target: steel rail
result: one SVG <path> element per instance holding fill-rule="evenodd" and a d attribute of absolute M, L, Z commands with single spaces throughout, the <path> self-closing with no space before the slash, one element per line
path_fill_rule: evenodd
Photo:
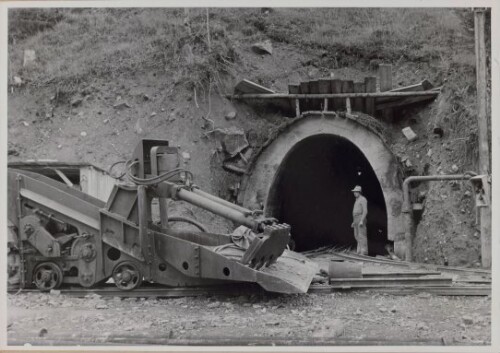
<path fill-rule="evenodd" d="M 462 273 L 466 272 L 480 275 L 484 275 L 491 276 L 491 271 L 484 269 L 476 269 L 468 268 L 452 267 L 437 265 L 412 262 L 389 260 L 390 259 L 371 258 L 373 257 L 349 253 L 334 253 L 333 256 L 349 260 L 359 261 L 370 262 L 387 265 L 391 265 L 403 267 L 417 267 L 429 269 L 433 271 L 457 272 Z"/>
<path fill-rule="evenodd" d="M 477 285 L 441 286 L 410 286 L 412 285 L 398 286 L 372 287 L 359 288 L 355 287 L 347 287 L 327 285 L 311 285 L 308 293 L 323 294 L 329 294 L 338 291 L 365 291 L 383 293 L 395 295 L 414 295 L 420 293 L 427 293 L 442 296 L 488 296 L 492 294 L 491 285 L 487 285 L 481 286 Z"/>
<path fill-rule="evenodd" d="M 430 287 L 406 288 L 408 287 L 394 288 L 373 288 L 369 291 L 382 292 L 395 295 L 411 295 L 421 293 L 426 293 L 443 296 L 488 296 L 492 294 L 491 286 L 463 286 L 441 287 L 434 287 L 428 286 Z"/>
<path fill-rule="evenodd" d="M 333 288 L 363 288 L 386 287 L 416 286 L 451 286 L 453 281 L 452 277 L 436 276 L 426 276 L 422 277 L 395 277 L 397 278 L 383 277 L 357 278 L 330 278 L 330 286 Z"/>
<path fill-rule="evenodd" d="M 155 285 L 140 287 L 136 289 L 128 291 L 121 290 L 113 285 L 93 288 L 74 287 L 62 288 L 58 289 L 59 294 L 75 297 L 84 297 L 95 294 L 105 297 L 136 298 L 146 297 L 171 298 L 192 296 L 215 295 L 239 295 L 251 293 L 258 293 L 263 291 L 259 286 L 255 285 L 241 283 L 243 284 L 233 284 L 229 286 L 183 287 L 167 287 Z M 11 294 L 34 293 L 44 293 L 34 288 L 29 289 L 9 288 L 7 293 Z"/>
<path fill-rule="evenodd" d="M 433 276 L 437 276 L 441 275 L 441 272 L 435 271 L 414 271 L 392 272 L 364 272 L 363 270 L 362 274 L 363 278 L 375 278 L 388 277 L 392 278 L 409 277 L 415 277 L 428 276 L 432 275 Z"/>

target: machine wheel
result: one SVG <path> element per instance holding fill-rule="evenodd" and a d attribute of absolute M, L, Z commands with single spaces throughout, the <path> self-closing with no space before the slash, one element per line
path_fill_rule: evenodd
<path fill-rule="evenodd" d="M 139 287 L 142 283 L 142 275 L 136 264 L 130 261 L 126 261 L 120 263 L 116 265 L 113 271 L 112 276 L 116 286 L 122 290 L 132 290 Z"/>
<path fill-rule="evenodd" d="M 62 271 L 59 266 L 54 263 L 50 262 L 45 262 L 36 266 L 33 274 L 33 278 L 34 282 L 38 289 L 42 291 L 49 291 L 53 289 L 57 288 L 62 284 L 63 276 Z"/>

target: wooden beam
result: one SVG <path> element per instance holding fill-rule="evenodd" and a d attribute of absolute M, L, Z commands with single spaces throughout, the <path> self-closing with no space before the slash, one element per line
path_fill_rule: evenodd
<path fill-rule="evenodd" d="M 376 90 L 376 77 L 366 77 L 365 80 L 365 89 L 366 93 L 374 93 Z M 365 101 L 365 112 L 368 114 L 373 116 L 375 113 L 375 100 L 372 98 L 367 98 Z"/>
<path fill-rule="evenodd" d="M 300 85 L 298 84 L 290 84 L 289 86 L 288 84 L 289 94 L 299 94 L 300 92 Z M 295 100 L 291 100 L 290 103 L 290 110 L 292 111 L 296 111 L 296 116 L 297 114 L 297 109 L 299 110 L 298 115 L 299 117 L 300 115 L 300 102 L 297 103 Z M 299 106 L 296 105 L 299 104 Z"/>
<path fill-rule="evenodd" d="M 331 85 L 331 90 L 332 94 L 338 94 L 342 93 L 342 81 L 339 79 L 334 79 L 331 81 L 332 87 Z M 342 109 L 343 105 L 345 106 L 343 99 L 335 98 L 333 100 L 333 110 L 337 111 Z"/>
<path fill-rule="evenodd" d="M 479 174 L 488 175 L 491 173 L 490 162 L 490 155 L 488 137 L 487 95 L 486 49 L 485 48 L 485 10 L 475 10 L 475 41 L 476 63 L 477 91 L 477 104 L 479 152 Z M 492 220 L 491 203 L 491 198 L 488 206 L 479 208 L 480 216 L 481 250 L 481 254 L 482 266 L 487 268 L 491 267 L 491 258 L 492 254 L 491 241 L 492 231 L 491 224 Z M 490 190 L 485 190 L 486 195 L 491 195 Z M 489 185 L 483 185 L 483 189 L 489 188 Z"/>
<path fill-rule="evenodd" d="M 424 80 L 419 83 L 413 85 L 397 88 L 390 90 L 390 92 L 417 92 L 435 90 L 440 90 L 441 87 L 437 87 L 435 88 L 428 80 Z M 383 98 L 380 98 L 376 101 L 380 103 L 394 100 L 394 98 L 392 97 L 387 97 Z"/>
<path fill-rule="evenodd" d="M 296 94 L 300 93 L 300 85 L 296 84 L 289 84 L 288 87 L 289 93 L 292 94 Z"/>
<path fill-rule="evenodd" d="M 235 87 L 234 93 L 236 94 L 240 93 L 264 93 L 271 94 L 275 93 L 275 91 L 248 80 L 244 79 L 238 83 Z"/>
<path fill-rule="evenodd" d="M 354 92 L 354 84 L 352 80 L 345 80 L 343 81 L 342 82 L 342 93 L 350 93 Z"/>
<path fill-rule="evenodd" d="M 384 110 L 391 108 L 395 108 L 405 106 L 411 104 L 433 100 L 436 98 L 432 96 L 417 96 L 415 97 L 408 97 L 383 103 L 378 103 L 378 100 L 376 100 L 375 110 L 379 111 Z"/>
<path fill-rule="evenodd" d="M 363 98 L 353 98 L 353 110 L 359 112 L 363 112 L 365 111 L 364 106 L 364 102 Z M 365 86 L 364 82 L 355 82 L 354 85 L 353 89 L 354 93 L 364 93 L 365 91 Z"/>
<path fill-rule="evenodd" d="M 312 94 L 316 94 L 320 93 L 319 90 L 319 84 L 318 80 L 310 80 L 309 83 L 310 93 Z M 311 110 L 321 110 L 321 106 L 322 104 L 320 100 L 316 99 L 315 99 L 311 101 Z"/>
<path fill-rule="evenodd" d="M 319 79 L 318 82 L 319 93 L 323 94 L 327 94 L 331 92 L 331 80 L 329 79 Z M 322 104 L 322 110 L 331 110 L 332 106 L 329 103 L 329 99 L 325 98 Z"/>
<path fill-rule="evenodd" d="M 380 92 L 384 92 L 392 90 L 392 65 L 388 64 L 381 64 L 379 67 Z M 388 123 L 392 123 L 394 119 L 394 110 L 391 108 L 387 108 L 380 111 L 380 115 L 382 119 Z"/>
<path fill-rule="evenodd" d="M 392 65 L 390 64 L 380 64 L 379 67 L 380 90 L 382 92 L 388 91 L 392 90 Z"/>
<path fill-rule="evenodd" d="M 389 90 L 392 92 L 398 92 L 419 91 L 424 91 L 433 89 L 435 87 L 426 79 L 419 83 L 412 85 L 397 88 Z"/>
<path fill-rule="evenodd" d="M 300 98 L 298 99 L 327 98 L 340 98 L 342 102 L 346 98 L 353 98 L 357 97 L 366 98 L 393 97 L 403 97 L 426 96 L 435 97 L 440 94 L 438 91 L 408 92 L 380 92 L 350 93 L 341 93 L 319 94 L 303 94 L 301 85 L 301 94 L 295 94 L 279 93 L 271 94 L 254 94 L 232 95 L 226 95 L 227 98 L 236 99 L 279 99 L 284 98 L 291 99 Z"/>
<path fill-rule="evenodd" d="M 309 82 L 305 81 L 300 83 L 300 94 L 302 95 L 306 95 L 310 94 L 310 89 Z M 305 99 L 305 100 L 301 102 L 300 107 L 302 112 L 305 111 L 310 110 L 310 99 Z"/>

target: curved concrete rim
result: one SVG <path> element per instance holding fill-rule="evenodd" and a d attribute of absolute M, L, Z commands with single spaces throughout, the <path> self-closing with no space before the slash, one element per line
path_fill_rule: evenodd
<path fill-rule="evenodd" d="M 354 144 L 366 157 L 378 179 L 384 197 L 387 213 L 387 233 L 388 239 L 394 241 L 396 254 L 401 253 L 404 246 L 404 233 L 402 211 L 403 198 L 402 183 L 398 161 L 379 133 L 366 123 L 366 118 L 357 120 L 350 118 L 344 118 L 335 113 L 322 113 L 306 113 L 300 118 L 292 120 L 260 153 L 253 162 L 248 173 L 243 179 L 239 201 L 246 207 L 253 209 L 264 209 L 264 213 L 268 216 L 272 215 L 272 207 L 269 203 L 270 195 L 274 183 L 282 163 L 293 148 L 304 139 L 317 135 L 329 134 L 343 138 Z"/>

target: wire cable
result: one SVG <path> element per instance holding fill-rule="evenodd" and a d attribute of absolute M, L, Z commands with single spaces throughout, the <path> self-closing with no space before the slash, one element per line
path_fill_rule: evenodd
<path fill-rule="evenodd" d="M 125 168 L 126 166 L 127 160 L 121 160 L 114 163 L 110 166 L 108 170 L 108 174 L 113 178 L 118 180 L 122 179 L 126 174 L 127 172 L 126 168 L 125 171 L 123 173 L 118 176 L 114 176 L 112 173 L 113 168 L 117 165 L 121 164 L 125 164 Z"/>
<path fill-rule="evenodd" d="M 195 226 L 203 232 L 208 232 L 205 226 L 198 222 L 192 219 L 186 217 L 180 216 L 173 216 L 168 218 L 168 222 L 182 222 L 191 224 Z"/>
<path fill-rule="evenodd" d="M 189 171 L 185 169 L 181 168 L 177 168 L 156 176 L 149 178 L 139 178 L 133 175 L 131 171 L 132 167 L 139 163 L 139 160 L 133 161 L 129 160 L 125 163 L 126 165 L 126 173 L 128 178 L 136 184 L 141 185 L 146 185 L 151 186 L 170 179 L 179 174 L 184 173 L 193 181 L 193 174 Z"/>

